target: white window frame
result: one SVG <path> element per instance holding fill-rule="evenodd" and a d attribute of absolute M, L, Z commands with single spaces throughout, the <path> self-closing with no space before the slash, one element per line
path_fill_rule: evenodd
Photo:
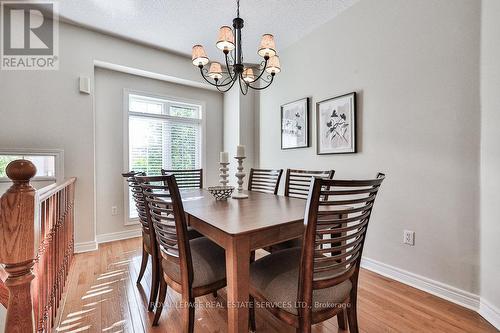
<path fill-rule="evenodd" d="M 50 181 L 59 182 L 64 180 L 64 151 L 59 149 L 40 149 L 22 148 L 12 149 L 0 148 L 0 155 L 19 155 L 42 156 L 54 156 L 55 160 L 55 176 L 51 177 L 45 176 L 36 176 L 30 181 Z M 8 183 L 12 181 L 7 177 L 0 177 L 0 183 Z"/>
<path fill-rule="evenodd" d="M 126 172 L 130 171 L 129 168 L 129 116 L 151 117 L 156 119 L 160 118 L 167 119 L 174 119 L 178 121 L 180 117 L 165 115 L 160 115 L 129 111 L 129 96 L 134 95 L 171 102 L 174 104 L 187 104 L 200 106 L 200 110 L 201 122 L 197 119 L 185 118 L 186 123 L 200 123 L 201 127 L 200 143 L 201 147 L 200 158 L 200 168 L 203 168 L 203 178 L 206 179 L 206 104 L 204 101 L 192 99 L 169 96 L 170 95 L 163 95 L 131 89 L 123 89 L 123 131 L 124 153 L 123 168 Z M 125 211 L 124 218 L 125 219 L 124 224 L 126 226 L 139 224 L 139 218 L 129 218 L 130 205 L 128 183 L 124 181 L 124 207 Z"/>

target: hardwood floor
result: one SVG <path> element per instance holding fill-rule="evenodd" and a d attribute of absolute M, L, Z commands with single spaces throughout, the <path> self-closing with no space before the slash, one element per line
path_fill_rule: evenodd
<path fill-rule="evenodd" d="M 151 327 L 153 316 L 147 312 L 147 294 L 149 296 L 150 264 L 140 286 L 135 283 L 139 271 L 141 255 L 141 240 L 138 238 L 99 245 L 99 251 L 76 255 L 70 273 L 67 289 L 57 322 L 56 332 L 65 333 L 88 332 L 180 332 L 181 322 L 180 311 L 175 306 L 180 300 L 179 295 L 170 289 L 167 298 L 167 306 L 164 310 L 158 327 Z M 363 269 L 360 278 L 358 313 L 361 332 L 366 333 L 389 332 L 440 332 L 444 333 L 463 332 L 498 332 L 492 326 L 476 313 L 421 291 Z M 225 307 L 225 292 L 220 292 L 218 297 L 208 296 L 197 299 L 200 306 L 196 309 L 195 332 L 226 332 L 227 314 Z M 264 310 L 256 308 L 257 324 L 257 332 L 268 333 L 296 332 L 293 328 L 281 323 Z M 338 329 L 336 318 L 315 326 L 313 332 L 317 333 L 330 332 L 347 332 Z"/>

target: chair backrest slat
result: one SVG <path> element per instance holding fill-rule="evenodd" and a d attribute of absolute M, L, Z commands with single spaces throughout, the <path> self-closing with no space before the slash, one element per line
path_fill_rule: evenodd
<path fill-rule="evenodd" d="M 159 252 L 164 259 L 175 265 L 179 265 L 182 282 L 192 284 L 193 278 L 193 269 L 185 214 L 178 186 L 174 175 L 168 174 L 167 175 L 146 177 L 148 176 L 136 177 L 136 178 L 141 187 L 147 206 L 146 212 L 154 228 Z"/>
<path fill-rule="evenodd" d="M 127 173 L 122 173 L 122 175 L 127 181 L 131 191 L 133 199 L 134 199 L 135 205 L 141 225 L 143 232 L 149 235 L 150 233 L 150 227 L 147 219 L 146 210 L 146 206 L 141 187 L 137 182 L 135 177 L 140 176 L 145 176 L 145 172 L 137 172 L 131 171 Z"/>
<path fill-rule="evenodd" d="M 340 180 L 321 178 L 313 178 L 308 196 L 304 221 L 306 230 L 303 240 L 299 281 L 298 300 L 306 305 L 302 310 L 304 315 L 310 315 L 307 305 L 312 303 L 312 294 L 314 290 L 328 288 L 350 279 L 354 287 L 357 283 L 360 262 L 367 230 L 375 198 L 382 183 L 385 178 L 385 174 L 379 173 L 376 179 L 368 180 Z"/>
<path fill-rule="evenodd" d="M 266 193 L 270 193 L 277 194 L 278 192 L 279 185 L 283 170 L 281 169 L 274 170 L 270 169 L 257 169 L 251 168 L 250 173 L 248 185 L 248 190 Z"/>
<path fill-rule="evenodd" d="M 314 178 L 321 178 L 332 179 L 334 175 L 335 170 L 323 170 L 325 171 L 313 170 L 287 169 L 285 181 L 285 190 L 284 195 L 286 196 L 303 199 L 307 199 L 311 183 Z"/>
<path fill-rule="evenodd" d="M 189 188 L 203 188 L 203 169 L 187 169 L 183 170 L 179 169 L 175 170 L 168 170 L 162 169 L 161 171 L 162 175 L 166 175 L 171 174 L 175 175 L 178 189 Z"/>

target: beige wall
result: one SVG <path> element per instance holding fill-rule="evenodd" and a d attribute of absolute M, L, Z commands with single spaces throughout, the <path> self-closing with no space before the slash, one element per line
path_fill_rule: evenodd
<path fill-rule="evenodd" d="M 479 142 L 480 120 L 479 97 L 479 62 L 480 2 L 468 0 L 390 0 L 366 1 L 358 3 L 281 53 L 283 71 L 270 89 L 263 91 L 260 97 L 260 166 L 277 168 L 335 169 L 337 178 L 372 177 L 380 170 L 388 174 L 375 207 L 364 254 L 367 257 L 472 293 L 479 293 L 479 185 Z M 358 92 L 358 154 L 316 156 L 315 102 L 352 91 Z M 312 96 L 311 148 L 285 151 L 280 150 L 280 105 L 307 96 Z M 417 244 L 413 247 L 402 244 L 403 229 L 415 230 Z"/>
<path fill-rule="evenodd" d="M 498 212 L 498 205 L 500 201 L 500 80 L 500 0 L 482 0 L 481 67 L 481 202 L 481 295 L 482 299 L 481 310 L 483 314 L 490 308 L 491 312 L 496 312 L 496 325 L 500 330 L 500 261 L 499 257 L 500 251 L 500 220 Z"/>
<path fill-rule="evenodd" d="M 205 170 L 205 186 L 217 184 L 218 180 L 218 165 L 219 153 L 222 149 L 222 117 L 223 97 L 221 93 L 198 88 L 188 87 L 175 84 L 117 72 L 109 70 L 96 68 L 95 75 L 96 131 L 96 163 L 97 235 L 98 239 L 103 235 L 137 229 L 139 225 L 124 227 L 124 181 L 120 174 L 126 169 L 124 165 L 124 144 L 123 139 L 124 131 L 123 126 L 124 108 L 123 104 L 124 96 L 124 89 L 148 93 L 160 96 L 174 97 L 202 102 L 205 107 L 205 126 L 203 137 L 206 148 L 206 164 L 202 166 Z M 118 206 L 118 215 L 111 216 L 111 206 Z"/>
<path fill-rule="evenodd" d="M 65 176 L 77 176 L 76 205 L 76 243 L 93 243 L 96 235 L 94 197 L 95 184 L 94 158 L 94 121 L 93 96 L 78 93 L 78 76 L 85 76 L 94 79 L 94 59 L 194 81 L 200 81 L 199 72 L 192 65 L 188 58 L 147 47 L 63 23 L 60 23 L 60 69 L 56 71 L 1 71 L 0 76 L 0 148 L 40 148 L 63 149 L 65 158 Z"/>

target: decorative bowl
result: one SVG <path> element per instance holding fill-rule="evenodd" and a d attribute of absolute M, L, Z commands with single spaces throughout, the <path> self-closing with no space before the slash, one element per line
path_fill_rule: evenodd
<path fill-rule="evenodd" d="M 212 187 L 208 187 L 208 191 L 213 195 L 216 200 L 227 200 L 232 194 L 235 188 L 234 186 L 214 186 Z"/>

